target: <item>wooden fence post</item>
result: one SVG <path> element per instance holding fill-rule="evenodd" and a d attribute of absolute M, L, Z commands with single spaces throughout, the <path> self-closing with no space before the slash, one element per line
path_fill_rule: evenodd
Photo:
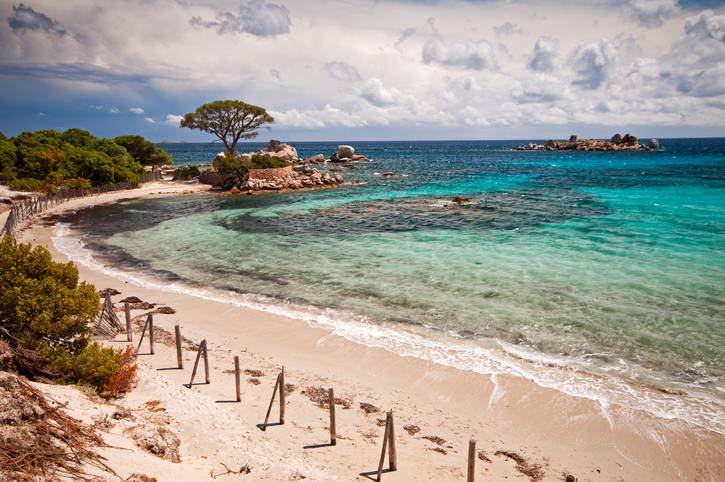
<path fill-rule="evenodd" d="M 330 425 L 330 445 L 335 446 L 336 444 L 336 430 L 335 409 L 335 405 L 334 392 L 333 388 L 329 388 L 329 403 Z"/>
<path fill-rule="evenodd" d="M 149 336 L 150 350 L 150 354 L 153 355 L 155 354 L 154 347 L 154 335 L 153 314 L 151 313 L 148 314 L 149 326 Z"/>
<path fill-rule="evenodd" d="M 241 402 L 241 377 L 239 360 L 239 356 L 234 356 L 235 373 L 235 377 L 236 399 L 237 402 Z"/>
<path fill-rule="evenodd" d="M 388 452 L 389 466 L 389 471 L 397 471 L 397 456 L 395 444 L 393 414 L 392 410 L 386 413 L 386 422 L 383 443 L 377 474 L 377 482 L 381 480 L 382 473 L 385 459 L 386 451 Z"/>
<path fill-rule="evenodd" d="M 277 391 L 278 387 L 280 383 L 281 374 L 278 374 L 275 384 L 270 402 L 266 413 L 264 422 L 261 428 L 264 431 L 266 431 L 270 414 Z"/>
<path fill-rule="evenodd" d="M 206 340 L 203 340 L 203 354 L 205 373 L 205 380 L 206 384 L 210 384 L 210 371 L 208 357 L 208 349 Z"/>
<path fill-rule="evenodd" d="M 127 341 L 129 342 L 133 342 L 132 327 L 130 312 L 130 306 L 128 302 L 124 302 L 125 319 L 126 323 Z"/>
<path fill-rule="evenodd" d="M 138 346 L 137 347 L 136 352 L 138 352 L 142 343 L 148 327 L 150 317 L 147 317 L 147 318 L 142 331 Z"/>
<path fill-rule="evenodd" d="M 193 368 L 189 384 L 188 383 L 188 388 L 191 388 L 197 371 L 198 366 L 203 350 L 205 350 L 206 340 L 202 340 L 199 345 L 197 352 L 197 354 Z"/>
<path fill-rule="evenodd" d="M 397 471 L 397 455 L 395 437 L 393 412 L 392 409 L 389 413 L 390 424 L 389 427 L 389 465 L 390 471 Z"/>
<path fill-rule="evenodd" d="M 175 337 L 176 345 L 177 361 L 177 365 L 178 369 L 183 369 L 182 346 L 182 341 L 180 329 L 179 325 L 175 325 Z"/>
<path fill-rule="evenodd" d="M 284 367 L 283 365 L 280 375 L 280 381 L 279 392 L 280 402 L 279 423 L 284 425 L 285 419 L 286 398 L 285 387 L 285 379 L 284 375 L 285 375 Z"/>
<path fill-rule="evenodd" d="M 470 440 L 468 450 L 468 459 L 467 478 L 467 482 L 475 482 L 475 469 L 476 447 L 476 440 Z"/>

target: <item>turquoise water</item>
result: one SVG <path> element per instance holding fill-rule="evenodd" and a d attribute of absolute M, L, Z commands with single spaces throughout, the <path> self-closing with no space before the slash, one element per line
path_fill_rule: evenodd
<path fill-rule="evenodd" d="M 593 370 L 725 397 L 725 140 L 663 140 L 662 153 L 516 152 L 510 142 L 355 143 L 358 150 L 374 160 L 343 172 L 346 178 L 364 184 L 327 190 L 244 196 L 177 197 L 128 202 L 81 212 L 74 221 L 92 250 L 130 269 L 149 269 L 170 280 L 271 297 L 293 303 L 331 309 L 338 313 L 360 315 L 373 322 L 401 323 L 459 338 L 503 341 L 511 345 L 581 363 Z M 164 146 L 182 162 L 207 162 L 217 149 L 204 143 Z M 301 154 L 331 153 L 337 144 L 298 143 Z M 468 198 L 462 206 L 451 202 L 453 196 Z M 400 175 L 388 178 L 378 175 L 389 170 Z"/>

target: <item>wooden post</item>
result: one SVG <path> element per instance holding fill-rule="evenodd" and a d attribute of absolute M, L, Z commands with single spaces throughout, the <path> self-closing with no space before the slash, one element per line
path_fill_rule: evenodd
<path fill-rule="evenodd" d="M 206 340 L 203 340 L 203 354 L 204 362 L 205 374 L 205 378 L 206 384 L 210 384 L 210 372 L 208 358 L 208 353 L 207 344 Z"/>
<path fill-rule="evenodd" d="M 330 425 L 330 445 L 335 446 L 336 444 L 336 430 L 335 409 L 334 392 L 333 388 L 329 388 L 329 403 Z"/>
<path fill-rule="evenodd" d="M 148 314 L 149 332 L 150 353 L 151 355 L 155 354 L 154 347 L 154 335 L 153 314 L 151 313 Z"/>
<path fill-rule="evenodd" d="M 125 318 L 126 323 L 127 341 L 129 342 L 133 342 L 132 327 L 130 311 L 130 306 L 128 302 L 126 302 L 125 304 L 124 302 Z"/>
<path fill-rule="evenodd" d="M 386 416 L 386 422 L 383 441 L 381 454 L 378 468 L 376 481 L 380 482 L 382 476 L 382 472 L 388 443 L 389 434 L 390 412 Z"/>
<path fill-rule="evenodd" d="M 286 397 L 285 388 L 284 367 L 283 365 L 280 375 L 279 395 L 280 401 L 280 408 L 279 423 L 284 424 L 285 419 Z"/>
<path fill-rule="evenodd" d="M 238 356 L 234 356 L 235 374 L 236 399 L 237 402 L 241 402 L 241 382 L 239 358 Z"/>
<path fill-rule="evenodd" d="M 277 392 L 278 387 L 280 383 L 281 374 L 278 374 L 273 391 L 272 395 L 265 418 L 264 422 L 261 428 L 264 432 L 266 429 L 274 400 Z"/>
<path fill-rule="evenodd" d="M 191 388 L 195 377 L 202 352 L 205 348 L 206 342 L 206 340 L 202 340 L 199 345 L 197 353 L 190 380 L 188 387 Z"/>
<path fill-rule="evenodd" d="M 468 459 L 467 478 L 467 482 L 475 482 L 475 470 L 476 448 L 476 440 L 470 440 L 468 450 Z"/>
<path fill-rule="evenodd" d="M 147 317 L 147 319 L 144 325 L 139 342 L 139 343 L 136 350 L 138 352 L 142 343 L 148 327 L 149 321 L 149 317 Z"/>
<path fill-rule="evenodd" d="M 182 341 L 180 329 L 179 325 L 175 325 L 175 337 L 176 345 L 177 361 L 177 365 L 178 369 L 183 369 L 182 346 Z"/>
<path fill-rule="evenodd" d="M 397 471 L 397 456 L 395 439 L 394 422 L 393 413 L 392 409 L 389 413 L 389 418 L 390 422 L 388 432 L 389 430 L 389 465 L 390 471 Z"/>

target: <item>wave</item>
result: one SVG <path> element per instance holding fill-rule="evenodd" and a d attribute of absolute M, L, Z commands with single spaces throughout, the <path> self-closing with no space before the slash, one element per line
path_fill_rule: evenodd
<path fill-rule="evenodd" d="M 106 265 L 96 260 L 83 241 L 69 235 L 69 223 L 57 223 L 52 239 L 55 249 L 73 261 L 95 271 L 140 286 L 253 309 L 301 320 L 316 328 L 323 328 L 351 342 L 384 349 L 400 356 L 423 359 L 437 364 L 490 376 L 495 388 L 488 403 L 490 407 L 496 404 L 503 396 L 497 376 L 503 374 L 525 378 L 542 387 L 556 390 L 571 396 L 592 400 L 599 404 L 602 414 L 614 428 L 611 406 L 616 405 L 625 409 L 644 411 L 662 419 L 678 420 L 725 435 L 725 406 L 718 400 L 703 394 L 674 395 L 634 385 L 617 377 L 592 373 L 566 359 L 542 353 L 498 340 L 464 340 L 453 337 L 436 337 L 431 333 L 419 333 L 410 328 L 374 322 L 361 315 L 291 303 L 263 296 L 196 287 L 180 282 L 162 282 L 154 278 Z"/>

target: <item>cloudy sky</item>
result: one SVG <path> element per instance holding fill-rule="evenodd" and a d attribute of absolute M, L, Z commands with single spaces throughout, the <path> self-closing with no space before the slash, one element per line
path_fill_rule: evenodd
<path fill-rule="evenodd" d="M 292 140 L 478 139 L 518 139 L 564 137 L 575 131 L 581 136 L 607 136 L 616 131 L 630 131 L 643 137 L 725 136 L 725 0 L 601 0 L 555 1 L 541 0 L 123 0 L 25 0 L 21 2 L 0 0 L 0 130 L 9 136 L 25 130 L 79 126 L 105 136 L 136 132 L 154 140 L 205 140 L 206 135 L 178 128 L 179 116 L 208 101 L 230 97 L 266 107 L 277 120 L 273 128 L 259 137 Z"/>

